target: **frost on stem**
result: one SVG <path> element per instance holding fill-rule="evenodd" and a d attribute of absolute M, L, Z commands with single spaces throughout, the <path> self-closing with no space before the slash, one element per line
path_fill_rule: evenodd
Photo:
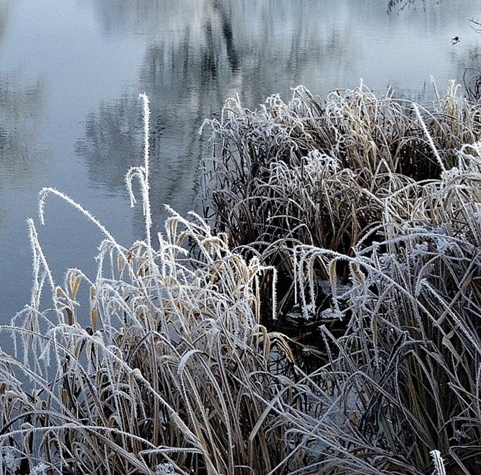
<path fill-rule="evenodd" d="M 163 463 L 156 466 L 156 468 L 155 475 L 175 475 L 176 471 L 175 473 L 174 467 L 172 463 Z"/>
<path fill-rule="evenodd" d="M 150 112 L 148 96 L 144 93 L 138 95 L 143 101 L 144 127 L 144 162 L 143 166 L 137 167 L 132 167 L 128 172 L 125 178 L 130 199 L 131 207 L 133 207 L 137 201 L 134 194 L 132 184 L 134 177 L 138 179 L 140 185 L 143 205 L 143 213 L 145 218 L 145 222 L 147 237 L 147 242 L 150 248 L 151 240 L 151 236 L 150 235 L 152 223 L 149 194 L 150 185 L 149 182 L 149 158 L 150 147 L 149 143 L 150 127 Z"/>
<path fill-rule="evenodd" d="M 439 450 L 432 450 L 430 453 L 433 459 L 433 461 L 435 469 L 435 474 L 433 475 L 446 475 L 446 473 L 443 460 L 441 456 L 441 454 Z"/>

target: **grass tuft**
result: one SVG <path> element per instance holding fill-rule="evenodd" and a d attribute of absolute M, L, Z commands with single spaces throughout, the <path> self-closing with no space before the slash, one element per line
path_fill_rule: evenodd
<path fill-rule="evenodd" d="M 422 475 L 435 471 L 436 475 L 478 473 L 481 462 L 481 324 L 481 152 L 478 108 L 460 96 L 454 83 L 429 111 L 419 105 L 394 99 L 391 92 L 379 98 L 362 84 L 356 90 L 331 93 L 323 103 L 303 87 L 296 88 L 288 105 L 274 95 L 257 112 L 243 109 L 238 100 L 227 101 L 221 120 L 208 122 L 213 132 L 214 155 L 204 162 L 204 215 L 181 216 L 171 209 L 162 234 L 151 236 L 149 189 L 149 101 L 141 94 L 145 120 L 145 162 L 125 177 L 134 204 L 132 180 L 139 180 L 147 237 L 125 249 L 92 214 L 58 190 L 46 188 L 40 194 L 40 222 L 43 226 L 43 209 L 53 197 L 64 200 L 103 231 L 96 278 L 90 279 L 79 269 L 69 269 L 62 284 L 54 282 L 32 218 L 29 222 L 34 276 L 31 304 L 0 329 L 13 337 L 13 352 L 0 351 L 0 472 L 9 475 L 22 473 L 75 475 L 276 474 L 399 474 Z M 87 306 L 79 297 L 88 294 Z"/>

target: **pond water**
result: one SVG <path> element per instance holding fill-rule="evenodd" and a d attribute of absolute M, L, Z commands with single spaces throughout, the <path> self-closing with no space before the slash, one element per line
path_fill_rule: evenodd
<path fill-rule="evenodd" d="M 38 192 L 45 186 L 57 187 L 91 211 L 125 246 L 143 237 L 141 207 L 131 209 L 123 178 L 131 165 L 139 165 L 142 157 L 141 104 L 137 94 L 146 91 L 152 102 L 152 202 L 156 229 L 161 230 L 165 215 L 164 202 L 184 214 L 194 206 L 199 158 L 206 153 L 206 139 L 197 134 L 204 118 L 217 116 L 226 98 L 238 93 L 246 107 L 254 108 L 273 92 L 289 100 L 292 87 L 302 84 L 321 97 L 334 88 L 355 88 L 361 81 L 381 94 L 391 85 L 399 94 L 424 102 L 432 99 L 431 74 L 442 91 L 451 78 L 461 82 L 467 67 L 479 68 L 481 37 L 470 20 L 481 20 L 481 8 L 471 0 L 180 0 L 0 0 L 0 324 L 5 323 L 30 300 L 32 255 L 26 221 L 29 216 L 37 219 Z M 100 232 L 75 210 L 53 196 L 46 204 L 46 226 L 37 225 L 43 248 L 57 282 L 61 282 L 67 267 L 80 267 L 93 277 Z M 460 36 L 460 41 L 453 45 L 452 36 Z"/>

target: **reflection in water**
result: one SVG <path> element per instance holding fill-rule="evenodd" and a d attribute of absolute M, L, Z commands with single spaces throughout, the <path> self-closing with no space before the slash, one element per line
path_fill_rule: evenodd
<path fill-rule="evenodd" d="M 162 228 L 165 215 L 163 204 L 167 203 L 177 210 L 185 212 L 191 209 L 195 194 L 195 178 L 202 145 L 198 132 L 204 118 L 219 111 L 228 91 L 220 86 L 230 83 L 238 66 L 238 58 L 233 44 L 232 29 L 228 18 L 220 9 L 216 2 L 208 1 L 195 5 L 198 21 L 185 14 L 192 9 L 192 2 L 179 2 L 169 6 L 168 10 L 170 22 L 162 18 L 169 26 L 168 32 L 148 48 L 140 74 L 140 90 L 146 92 L 150 98 L 151 108 L 151 135 L 150 139 L 151 161 L 151 196 L 154 213 L 154 224 L 158 229 Z M 90 175 L 94 182 L 102 182 L 109 190 L 122 193 L 124 188 L 124 176 L 130 166 L 138 164 L 141 134 L 140 104 L 136 93 L 108 106 L 103 105 L 100 112 L 89 116 L 86 137 L 78 143 L 77 152 L 88 162 Z M 139 10 L 130 8 L 120 10 L 129 18 Z M 150 2 L 150 6 L 157 10 L 161 2 Z M 120 15 L 110 15 L 121 25 Z M 140 229 L 141 216 L 136 217 Z"/>
<path fill-rule="evenodd" d="M 420 4 L 425 10 L 426 6 L 426 0 L 389 0 L 388 5 L 388 13 L 391 13 L 395 11 L 401 11 L 408 7 L 417 6 L 415 5 Z M 439 3 L 440 0 L 433 0 L 434 2 Z"/>
<path fill-rule="evenodd" d="M 458 65 L 458 68 L 463 79 L 462 81 L 463 85 L 466 90 L 466 94 L 469 100 L 473 102 L 481 103 L 481 69 L 479 65 L 481 64 L 481 48 L 477 46 L 469 48 L 466 57 L 461 58 Z"/>
<path fill-rule="evenodd" d="M 19 204 L 11 197 L 31 191 L 31 183 L 40 167 L 44 165 L 45 155 L 38 152 L 36 127 L 41 116 L 45 93 L 43 81 L 26 82 L 21 72 L 17 71 L 7 73 L 0 73 L 0 240 L 2 255 L 0 262 L 0 324 L 4 324 L 26 303 L 31 283 L 28 267 L 31 260 L 25 225 L 26 216 L 18 212 Z M 20 219 L 21 225 L 12 230 L 12 224 L 17 224 Z"/>
<path fill-rule="evenodd" d="M 44 92 L 41 80 L 30 84 L 25 84 L 22 79 L 19 70 L 5 74 L 0 77 L 0 189 L 3 185 L 2 181 L 6 180 L 15 186 L 19 186 L 23 183 L 27 182 L 40 164 L 32 159 L 35 140 L 35 125 L 41 114 L 42 98 Z"/>
<path fill-rule="evenodd" d="M 139 90 L 148 93 L 151 103 L 151 197 L 157 214 L 154 218 L 157 228 L 161 228 L 165 215 L 162 204 L 167 203 L 180 212 L 191 210 L 195 195 L 198 159 L 204 154 L 204 143 L 198 133 L 204 119 L 218 115 L 225 99 L 238 92 L 249 106 L 255 106 L 271 93 L 279 91 L 286 92 L 303 77 L 309 77 L 314 54 L 324 69 L 342 70 L 356 64 L 357 51 L 352 39 L 352 29 L 349 24 L 339 25 L 334 23 L 332 9 L 308 0 L 306 8 L 293 7 L 290 1 L 280 1 L 275 4 L 255 1 L 234 3 L 218 0 L 206 0 L 198 3 L 183 1 L 173 4 L 157 1 L 121 5 L 117 2 L 100 2 L 103 22 L 108 33 L 137 24 L 141 15 L 157 17 L 159 33 L 148 49 L 141 69 Z M 88 162 L 90 177 L 94 183 L 102 183 L 110 192 L 123 193 L 125 173 L 139 155 L 139 102 L 135 93 L 114 103 L 101 106 L 99 113 L 92 113 L 87 120 L 86 137 L 77 144 L 77 152 Z M 326 28 L 320 28 L 309 6 L 315 6 L 315 16 L 326 20 Z"/>
<path fill-rule="evenodd" d="M 141 113 L 138 101 L 126 94 L 113 105 L 102 103 L 98 112 L 90 114 L 86 120 L 86 136 L 76 144 L 76 152 L 83 157 L 88 165 L 89 181 L 94 184 L 102 186 L 110 193 L 117 194 L 125 191 L 124 177 L 131 166 L 139 165 L 135 159 L 141 152 L 141 135 L 142 122 Z"/>
<path fill-rule="evenodd" d="M 163 0 L 137 0 L 130 2 L 115 0 L 101 0 L 93 2 L 106 34 L 140 33 L 153 36 L 139 73 L 139 91 L 147 93 L 151 101 L 151 193 L 156 227 L 161 229 L 165 214 L 162 204 L 167 203 L 182 213 L 191 209 L 194 198 L 198 160 L 207 151 L 197 132 L 204 119 L 218 115 L 225 99 L 238 93 L 246 107 L 255 107 L 269 95 L 278 92 L 288 96 L 290 88 L 302 83 L 312 90 L 321 92 L 340 87 L 356 87 L 361 76 L 383 86 L 382 92 L 394 81 L 402 85 L 404 78 L 389 69 L 389 59 L 396 66 L 416 62 L 411 54 L 413 32 L 427 30 L 439 35 L 450 17 L 449 12 L 468 7 L 447 3 L 445 7 L 439 0 L 373 0 L 362 8 L 353 0 L 340 0 L 335 3 L 315 0 L 266 2 L 262 0 L 213 0 L 168 2 Z M 99 111 L 88 116 L 85 138 L 78 142 L 77 149 L 88 165 L 91 181 L 104 187 L 112 193 L 124 194 L 124 177 L 129 167 L 140 163 L 141 139 L 140 102 L 135 92 L 111 104 L 102 104 Z M 383 44 L 392 41 L 392 58 L 383 58 L 388 70 L 377 70 Z M 398 94 L 421 100 L 426 92 L 421 81 L 417 90 L 398 90 Z M 395 14 L 396 22 L 386 14 L 404 12 L 404 18 Z M 137 228 L 141 229 L 141 216 L 137 215 Z M 403 20 L 409 19 L 408 31 Z"/>
<path fill-rule="evenodd" d="M 9 6 L 10 0 L 0 0 L 0 43 L 4 35 L 6 29 L 8 17 Z"/>
<path fill-rule="evenodd" d="M 42 185 L 59 184 L 74 197 L 84 196 L 102 215 L 112 218 L 119 232 L 129 227 L 124 236 L 128 244 L 134 236 L 130 233 L 131 213 L 118 210 L 127 205 L 124 176 L 130 166 L 142 163 L 141 104 L 137 94 L 144 91 L 151 97 L 151 189 L 155 227 L 162 228 L 165 214 L 162 204 L 167 203 L 183 214 L 193 207 L 199 158 L 208 154 L 206 138 L 197 134 L 205 118 L 218 116 L 225 100 L 238 93 L 244 107 L 255 108 L 274 92 L 289 100 L 292 87 L 302 84 L 323 97 L 331 89 L 357 87 L 361 77 L 368 86 L 381 93 L 392 84 L 397 94 L 423 101 L 428 96 L 430 74 L 434 75 L 442 92 L 451 77 L 461 81 L 465 66 L 477 67 L 481 38 L 468 25 L 480 12 L 472 0 L 275 0 L 129 0 L 23 0 L 19 2 L 0 1 L 0 174 L 0 221 L 5 203 L 17 199 L 8 212 L 19 214 L 19 202 L 28 208 Z M 10 257 L 0 262 L 0 272 L 12 272 L 31 260 L 27 243 L 22 262 L 19 257 L 20 239 L 25 237 L 23 210 L 21 218 L 0 225 L 0 245 L 3 250 L 10 245 Z M 96 236 L 80 224 L 77 228 L 64 226 L 62 239 L 65 246 L 89 257 L 86 241 L 98 242 Z M 17 275 L 11 287 L 0 286 L 0 301 L 14 300 L 10 307 L 20 308 L 25 302 L 14 287 L 29 289 L 31 279 Z M 26 185 L 40 168 L 37 142 L 51 150 L 47 177 L 38 178 L 31 190 Z M 55 269 L 65 271 L 60 257 L 69 252 L 53 243 L 46 253 L 60 256 Z M 6 73 L 6 65 L 23 64 L 28 72 Z M 141 207 L 135 207 L 134 228 L 142 229 Z M 33 58 L 31 40 L 39 37 L 38 52 Z M 43 82 L 29 79 L 43 77 L 52 89 L 47 96 Z M 82 161 L 72 160 L 73 143 Z M 459 34 L 461 41 L 453 47 L 451 37 Z M 56 48 L 60 38 L 67 47 Z M 7 26 L 6 14 L 10 13 L 12 22 Z"/>
<path fill-rule="evenodd" d="M 123 0 L 89 0 L 101 23 L 103 32 L 108 35 L 116 35 L 135 34 L 150 35 L 168 31 L 174 32 L 182 30 L 186 24 L 191 24 L 193 28 L 200 24 L 199 19 L 212 4 L 212 0 L 176 0 L 175 2 L 163 0 L 131 0 L 127 2 Z"/>

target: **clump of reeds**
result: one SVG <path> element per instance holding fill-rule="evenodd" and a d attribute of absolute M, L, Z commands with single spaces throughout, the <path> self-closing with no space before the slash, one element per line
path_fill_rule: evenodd
<path fill-rule="evenodd" d="M 479 408 L 481 329 L 480 257 L 481 231 L 481 173 L 479 108 L 458 95 L 453 83 L 430 111 L 417 104 L 395 100 L 390 96 L 379 99 L 363 87 L 343 94 L 333 93 L 323 105 L 302 87 L 295 90 L 293 100 L 287 105 L 274 95 L 259 111 L 244 110 L 236 100 L 227 103 L 221 121 L 211 121 L 216 149 L 213 159 L 206 163 L 205 206 L 215 227 L 226 232 L 244 255 L 255 254 L 262 263 L 279 268 L 278 307 L 281 312 L 297 313 L 297 320 L 318 322 L 313 344 L 326 353 L 324 366 L 308 374 L 298 387 L 311 402 L 310 412 L 291 411 L 304 421 L 288 432 L 303 438 L 311 463 L 306 473 L 399 473 L 422 474 L 430 470 L 432 450 L 440 450 L 448 473 L 477 473 L 481 462 L 481 414 Z M 333 319 L 344 327 L 340 335 L 331 331 Z"/>
<path fill-rule="evenodd" d="M 407 189 L 384 199 L 383 222 L 370 231 L 383 238 L 364 247 L 361 242 L 351 257 L 329 250 L 305 246 L 297 248 L 298 259 L 302 261 L 305 269 L 313 268 L 315 260 L 334 274 L 339 262 L 348 262 L 351 287 L 343 297 L 350 302 L 345 310 L 339 310 L 339 298 L 333 302 L 340 317 L 350 317 L 344 337 L 333 341 L 337 351 L 326 367 L 319 370 L 317 376 L 322 379 L 335 372 L 337 379 L 340 411 L 350 416 L 344 425 L 331 424 L 322 428 L 315 427 L 318 446 L 329 446 L 329 452 L 338 455 L 316 462 L 327 473 L 345 473 L 340 459 L 351 465 L 362 459 L 364 473 L 426 473 L 430 463 L 430 451 L 437 449 L 444 455 L 447 474 L 477 473 L 481 462 L 481 415 L 479 401 L 481 382 L 481 294 L 479 285 L 481 281 L 481 149 L 479 143 L 464 148 L 459 152 L 457 166 L 444 172 L 439 180 L 408 185 L 409 195 L 416 200 L 408 220 L 398 212 L 405 207 Z M 324 328 L 323 337 L 329 337 Z"/>
<path fill-rule="evenodd" d="M 231 244 L 248 255 L 257 255 L 263 264 L 276 266 L 280 273 L 279 285 L 284 294 L 291 295 L 279 304 L 280 314 L 289 312 L 293 304 L 294 262 L 291 251 L 296 245 L 305 244 L 328 249 L 352 256 L 354 247 L 369 235 L 372 228 L 382 222 L 384 199 L 396 193 L 409 193 L 409 183 L 439 178 L 442 171 L 454 163 L 457 150 L 465 144 L 475 143 L 481 133 L 480 110 L 459 95 L 457 86 L 451 83 L 444 97 L 438 94 L 434 106 L 429 110 L 411 102 L 395 99 L 391 91 L 380 98 L 363 85 L 356 89 L 331 93 L 323 103 L 303 87 L 296 88 L 291 101 L 285 104 L 278 95 L 270 97 L 259 110 L 245 110 L 237 99 L 231 99 L 225 105 L 221 119 L 209 121 L 214 145 L 213 158 L 205 161 L 203 196 L 204 210 L 214 229 L 228 233 Z M 339 270 L 339 279 L 345 280 L 348 272 L 346 267 Z M 408 220 L 410 211 L 401 207 L 398 212 Z M 322 269 L 316 269 L 320 279 L 328 279 Z M 415 206 L 413 198 L 409 196 L 405 206 Z"/>
<path fill-rule="evenodd" d="M 149 107 L 144 95 L 145 161 L 128 173 L 127 180 L 133 203 L 132 180 L 139 179 L 145 218 L 146 238 L 125 249 L 88 211 L 57 190 L 46 188 L 40 194 L 40 218 L 49 198 L 65 199 L 106 235 L 99 249 L 97 277 L 91 280 L 78 269 L 69 270 L 62 285 L 55 284 L 33 222 L 29 220 L 34 266 L 34 283 L 31 303 L 0 331 L 11 333 L 16 351 L 0 353 L 0 472 L 7 474 L 110 474 L 115 475 L 232 474 L 368 474 L 476 474 L 481 463 L 481 332 L 481 155 L 476 108 L 454 96 L 454 86 L 433 112 L 405 103 L 394 121 L 378 118 L 398 110 L 391 96 L 379 102 L 364 88 L 335 97 L 323 106 L 301 87 L 290 106 L 273 97 L 261 114 L 226 106 L 224 121 L 211 123 L 221 147 L 205 176 L 208 217 L 214 228 L 194 213 L 188 220 L 172 211 L 156 244 L 151 232 L 149 189 Z M 261 324 L 266 315 L 279 319 L 288 309 L 292 318 L 315 324 L 309 347 Z M 388 152 L 388 145 L 405 125 L 421 151 L 416 164 L 402 161 L 406 155 Z M 351 144 L 366 134 L 370 138 L 363 150 Z M 430 172 L 421 178 L 416 175 L 425 162 Z M 53 303 L 46 311 L 42 305 L 48 292 Z M 336 143 L 325 130 L 335 130 L 341 142 Z M 88 306 L 79 304 L 86 286 Z M 315 124 L 331 124 L 332 129 L 321 129 Z M 396 150 L 410 141 L 399 139 Z M 374 142 L 385 127 L 384 139 Z M 339 333 L 332 323 L 343 323 Z"/>
<path fill-rule="evenodd" d="M 247 261 L 230 250 L 223 235 L 214 235 L 200 217 L 185 219 L 174 213 L 165 223 L 165 235 L 158 235 L 160 245 L 154 247 L 150 229 L 148 142 L 148 102 L 144 95 L 146 123 L 145 164 L 128 173 L 129 190 L 133 178 L 140 180 L 146 224 L 146 240 L 135 243 L 130 249 L 121 247 L 109 232 L 87 211 L 57 190 L 43 189 L 40 200 L 41 218 L 49 195 L 54 195 L 69 202 L 103 231 L 106 236 L 100 247 L 98 276 L 91 281 L 78 269 L 68 270 L 63 286 L 54 283 L 32 219 L 30 229 L 34 259 L 34 285 L 31 304 L 0 331 L 10 333 L 16 344 L 16 354 L 0 353 L 0 472 L 4 474 L 171 474 L 284 473 L 302 463 L 302 456 L 297 461 L 296 448 L 282 443 L 286 429 L 283 417 L 296 375 L 294 358 L 284 336 L 268 332 L 259 322 L 260 308 L 259 278 L 270 272 L 275 283 L 275 270 L 263 266 L 255 259 Z M 83 285 L 89 289 L 89 308 L 80 307 L 77 298 Z M 52 309 L 40 309 L 41 295 L 51 291 Z M 196 245 L 195 266 L 188 250 L 193 241 Z"/>

